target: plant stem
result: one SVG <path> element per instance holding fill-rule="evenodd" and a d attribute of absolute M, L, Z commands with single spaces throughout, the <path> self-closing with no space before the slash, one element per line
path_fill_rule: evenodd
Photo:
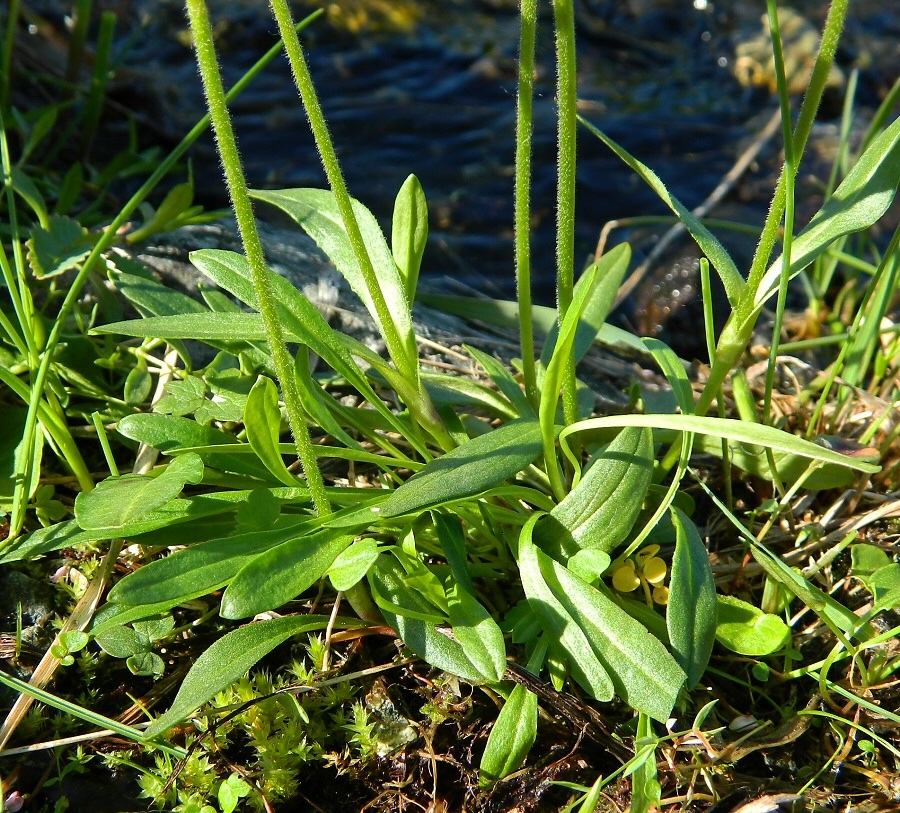
<path fill-rule="evenodd" d="M 779 226 L 786 207 L 786 167 L 779 180 L 751 267 L 741 300 L 721 333 L 714 362 L 706 385 L 698 400 L 696 414 L 705 414 L 730 371 L 737 366 L 750 338 L 759 308 L 756 299 L 773 248 L 777 239 Z M 825 25 L 819 52 L 793 135 L 792 145 L 795 164 L 800 163 L 836 52 L 837 45 L 846 17 L 849 0 L 833 0 Z M 789 267 L 784 265 L 784 273 L 789 273 Z"/>
<path fill-rule="evenodd" d="M 776 5 L 775 0 L 767 0 L 769 25 L 773 41 L 774 58 L 781 111 L 784 146 L 784 168 L 783 175 L 785 191 L 785 216 L 783 246 L 783 264 L 784 272 L 781 276 L 777 300 L 776 317 L 770 346 L 769 361 L 766 377 L 763 412 L 763 422 L 768 423 L 771 410 L 771 396 L 774 385 L 777 358 L 786 302 L 794 224 L 794 192 L 797 164 L 791 128 L 791 111 L 784 66 L 784 58 Z"/>
<path fill-rule="evenodd" d="M 375 308 L 389 353 L 401 374 L 414 385 L 416 396 L 407 400 L 406 404 L 423 427 L 448 451 L 456 445 L 443 426 L 419 377 L 418 353 L 414 338 L 410 344 L 402 341 L 390 313 L 353 209 L 351 200 L 297 33 L 294 26 L 287 0 L 271 0 L 270 4 L 281 34 L 297 88 L 309 122 L 319 154 L 362 276 Z"/>
<path fill-rule="evenodd" d="M 521 28 L 518 83 L 515 167 L 515 260 L 523 376 L 526 395 L 534 408 L 538 408 L 539 398 L 536 377 L 532 307 L 530 234 L 531 230 L 531 209 L 530 205 L 533 120 L 534 57 L 537 17 L 537 0 L 521 0 Z"/>
<path fill-rule="evenodd" d="M 291 359 L 286 346 L 277 313 L 277 305 L 268 276 L 268 271 L 227 106 L 225 94 L 216 58 L 212 29 L 205 0 L 188 0 L 187 7 L 199 69 L 233 207 L 250 268 L 259 308 L 276 371 L 283 393 L 289 424 L 294 437 L 298 455 L 318 515 L 331 513 L 330 504 L 304 417 Z"/>
<path fill-rule="evenodd" d="M 572 0 L 554 0 L 553 6 L 556 31 L 557 72 L 558 140 L 557 233 L 557 305 L 561 324 L 572 301 L 574 286 L 574 245 L 577 121 L 577 85 L 574 10 Z M 569 350 L 563 369 L 563 404 L 565 421 L 569 425 L 577 420 L 577 400 L 574 358 Z"/>

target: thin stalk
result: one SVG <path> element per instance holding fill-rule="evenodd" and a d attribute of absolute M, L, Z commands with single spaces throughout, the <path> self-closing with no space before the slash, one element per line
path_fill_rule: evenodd
<path fill-rule="evenodd" d="M 4 35 L 2 55 L 0 53 L 0 77 L 4 77 L 0 83 L 0 113 L 7 113 L 11 88 L 11 65 L 19 14 L 20 4 L 19 0 L 9 0 L 6 23 L 7 27 Z"/>
<path fill-rule="evenodd" d="M 210 116 L 206 113 L 164 160 L 124 206 L 104 232 L 79 270 L 68 290 L 59 312 L 48 336 L 38 372 L 32 384 L 31 396 L 23 434 L 23 448 L 30 448 L 33 443 L 39 405 L 53 356 L 53 351 L 58 342 L 63 324 L 80 296 L 81 290 L 96 264 L 104 253 L 116 240 L 119 230 L 150 193 L 173 168 L 177 162 L 210 125 Z M 267 51 L 241 78 L 228 93 L 225 100 L 229 101 L 237 96 L 248 86 L 283 48 L 280 41 Z M 21 532 L 27 495 L 20 489 L 14 498 L 8 538 L 9 543 Z M 297 27 L 305 27 L 323 12 L 319 11 L 307 16 Z M 28 482 L 27 473 L 17 472 L 17 481 Z M 0 121 L 0 147 L 5 148 L 2 123 Z"/>
<path fill-rule="evenodd" d="M 730 371 L 736 367 L 750 339 L 758 310 L 755 300 L 778 235 L 778 228 L 784 214 L 786 203 L 786 180 L 784 169 L 775 190 L 770 208 L 750 270 L 742 298 L 721 334 L 710 376 L 697 402 L 697 414 L 705 414 Z M 792 148 L 795 161 L 800 163 L 834 58 L 838 42 L 846 17 L 849 0 L 833 0 L 825 25 L 819 52 L 793 135 Z"/>
<path fill-rule="evenodd" d="M 251 273 L 260 311 L 277 376 L 283 392 L 289 424 L 294 437 L 298 455 L 317 514 L 322 515 L 332 512 L 304 416 L 291 358 L 288 352 L 278 317 L 276 300 L 268 276 L 268 271 L 229 114 L 214 47 L 213 33 L 205 0 L 188 0 L 187 7 L 198 65 L 229 192 Z"/>
<path fill-rule="evenodd" d="M 557 304 L 560 325 L 572 301 L 574 286 L 574 245 L 577 121 L 577 84 L 574 10 L 572 0 L 554 0 L 553 6 L 556 31 L 557 69 L 558 141 L 557 226 Z M 563 373 L 563 404 L 565 423 L 570 424 L 578 420 L 574 357 L 570 349 L 564 362 Z"/>
<path fill-rule="evenodd" d="M 117 19 L 115 13 L 107 11 L 102 14 L 95 58 L 95 62 L 85 114 L 82 127 L 81 155 L 87 157 L 101 118 L 108 84 L 110 56 L 113 44 L 113 38 Z"/>
<path fill-rule="evenodd" d="M 443 426 L 419 377 L 417 348 L 402 342 L 393 320 L 366 247 L 317 94 L 293 21 L 287 0 L 271 0 L 270 5 L 279 28 L 298 91 L 307 116 L 322 163 L 362 276 L 385 335 L 385 342 L 396 366 L 403 376 L 414 385 L 415 393 L 406 403 L 420 424 L 448 451 L 456 445 Z"/>
<path fill-rule="evenodd" d="M 531 253 L 530 249 L 531 215 L 530 197 L 533 124 L 534 60 L 537 18 L 537 0 L 522 0 L 517 110 L 515 172 L 515 261 L 523 377 L 526 395 L 536 410 L 539 403 L 536 374 L 532 306 Z"/>
<path fill-rule="evenodd" d="M 763 423 L 770 423 L 771 399 L 786 302 L 788 283 L 790 275 L 790 263 L 794 224 L 795 206 L 795 182 L 797 171 L 797 157 L 794 152 L 794 142 L 791 130 L 791 111 L 784 66 L 784 59 L 777 10 L 775 0 L 767 0 L 768 17 L 773 43 L 775 69 L 780 103 L 784 145 L 784 163 L 783 176 L 785 187 L 785 217 L 783 247 L 783 268 L 778 291 L 775 322 L 770 346 L 769 361 L 766 374 L 763 413 Z M 775 470 L 769 450 L 770 463 L 774 475 Z"/>

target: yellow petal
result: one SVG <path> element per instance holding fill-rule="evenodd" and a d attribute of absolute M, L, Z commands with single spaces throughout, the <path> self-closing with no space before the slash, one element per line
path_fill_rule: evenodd
<path fill-rule="evenodd" d="M 647 580 L 652 584 L 656 585 L 662 583 L 665 579 L 667 571 L 666 563 L 658 557 L 654 557 L 647 560 L 642 567 L 642 573 Z"/>
<path fill-rule="evenodd" d="M 660 548 L 659 544 L 652 544 L 644 547 L 637 553 L 635 555 L 635 559 L 640 563 L 641 563 L 654 556 L 659 552 Z"/>
<path fill-rule="evenodd" d="M 669 588 L 662 586 L 658 586 L 654 588 L 652 595 L 654 602 L 661 605 L 665 605 L 668 603 L 669 595 Z"/>
<path fill-rule="evenodd" d="M 621 592 L 630 592 L 636 589 L 641 582 L 635 572 L 633 564 L 627 561 L 614 572 L 612 581 L 615 589 Z"/>

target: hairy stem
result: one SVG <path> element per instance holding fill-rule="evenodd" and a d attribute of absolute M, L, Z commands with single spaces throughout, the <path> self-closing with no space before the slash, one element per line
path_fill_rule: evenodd
<path fill-rule="evenodd" d="M 330 505 L 304 417 L 291 359 L 286 346 L 277 313 L 276 301 L 268 276 L 268 271 L 228 110 L 215 52 L 212 29 L 205 0 L 188 0 L 187 7 L 200 72 L 229 191 L 250 269 L 257 298 L 276 372 L 283 393 L 289 424 L 294 437 L 298 455 L 316 510 L 320 515 L 330 513 Z"/>

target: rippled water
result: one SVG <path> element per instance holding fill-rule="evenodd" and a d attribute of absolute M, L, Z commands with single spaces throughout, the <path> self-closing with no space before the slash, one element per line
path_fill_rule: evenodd
<path fill-rule="evenodd" d="M 304 34 L 310 65 L 352 193 L 388 224 L 394 195 L 408 173 L 418 174 L 429 198 L 432 236 L 423 273 L 448 276 L 507 297 L 513 292 L 512 237 L 513 138 L 518 20 L 515 2 L 346 0 L 329 5 L 332 17 L 358 21 L 361 8 L 388 10 L 402 21 L 417 18 L 410 30 L 397 30 L 376 13 L 368 15 L 376 23 L 361 33 L 344 32 L 322 19 Z M 766 94 L 741 87 L 731 74 L 735 40 L 758 28 L 762 7 L 748 11 L 745 3 L 696 0 L 582 0 L 578 3 L 579 91 L 584 115 L 652 167 L 686 205 L 695 206 L 713 189 L 774 103 Z M 250 184 L 262 187 L 324 186 L 324 178 L 284 60 L 279 58 L 232 107 Z M 137 87 L 146 82 L 148 114 L 166 131 L 179 137 L 202 113 L 202 98 L 191 52 L 186 45 L 182 3 L 174 0 L 132 0 L 118 28 L 123 36 L 143 21 L 124 57 Z M 592 252 L 600 227 L 611 218 L 666 212 L 653 193 L 589 133 L 580 133 L 576 247 L 580 257 Z M 539 37 L 533 193 L 535 269 L 542 299 L 551 300 L 554 274 L 555 120 L 551 6 L 547 3 Z M 211 3 L 219 34 L 219 48 L 227 80 L 234 81 L 274 40 L 274 27 L 261 0 L 229 0 L 225 19 L 220 3 Z M 210 205 L 223 204 L 224 194 L 210 141 L 194 154 L 198 195 Z M 898 23 L 876 4 L 865 2 L 862 16 L 848 26 L 891 37 Z M 887 80 L 875 67 L 862 89 L 874 97 Z M 816 24 L 821 21 L 824 3 L 800 4 Z M 298 3 L 297 18 L 307 10 Z"/>

